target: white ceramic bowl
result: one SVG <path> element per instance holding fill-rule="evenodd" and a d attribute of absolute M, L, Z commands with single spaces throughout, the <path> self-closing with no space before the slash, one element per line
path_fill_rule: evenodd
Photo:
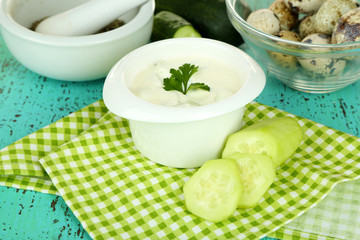
<path fill-rule="evenodd" d="M 244 111 L 244 106 L 258 96 L 264 87 L 265 83 L 265 77 L 264 73 L 257 63 L 249 56 L 238 48 L 222 42 L 201 38 L 180 38 L 160 41 L 148 44 L 133 51 L 120 60 L 112 69 L 106 78 L 103 91 L 104 102 L 111 112 L 129 120 L 130 128 L 135 146 L 144 156 L 157 163 L 171 167 L 186 168 L 200 167 L 206 161 L 220 157 L 227 136 L 241 128 Z M 170 58 L 195 56 L 208 57 L 222 62 L 234 69 L 241 77 L 237 80 L 244 81 L 243 86 L 233 95 L 221 101 L 206 105 L 186 108 L 171 107 L 154 104 L 141 99 L 133 94 L 128 87 L 134 79 L 136 75 L 152 64 Z"/>
<path fill-rule="evenodd" d="M 151 0 L 142 6 L 128 12 L 120 17 L 126 24 L 114 30 L 99 34 L 85 36 L 73 37 L 54 36 L 37 33 L 28 29 L 34 22 L 45 17 L 70 9 L 88 0 L 3 0 L 0 3 L 0 19 L 2 35 L 6 44 L 10 51 L 18 61 L 31 70 L 46 77 L 62 80 L 81 81 L 92 80 L 105 77 L 113 65 L 122 57 L 129 52 L 149 42 L 152 27 L 155 4 L 154 0 Z"/>

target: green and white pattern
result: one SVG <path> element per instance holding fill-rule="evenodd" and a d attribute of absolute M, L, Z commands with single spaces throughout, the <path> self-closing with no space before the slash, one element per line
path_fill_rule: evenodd
<path fill-rule="evenodd" d="M 277 170 L 277 178 L 258 205 L 254 209 L 239 210 L 227 220 L 217 223 L 206 222 L 187 211 L 184 205 L 182 187 L 196 169 L 180 169 L 165 167 L 147 160 L 134 147 L 127 121 L 109 112 L 102 101 L 98 101 L 93 104 L 70 115 L 10 145 L 0 151 L 0 185 L 61 195 L 92 238 L 98 239 L 232 239 L 236 237 L 240 239 L 256 239 L 269 235 L 275 237 L 305 239 L 308 233 L 302 233 L 296 224 L 290 227 L 285 226 L 304 213 L 316 205 L 327 196 L 337 183 L 357 179 L 360 175 L 360 139 L 303 118 L 254 102 L 248 104 L 244 120 L 246 126 L 262 119 L 287 115 L 296 118 L 304 129 L 304 141 L 293 157 Z M 323 236 L 320 232 L 310 235 L 315 239 L 329 239 L 333 236 Z"/>

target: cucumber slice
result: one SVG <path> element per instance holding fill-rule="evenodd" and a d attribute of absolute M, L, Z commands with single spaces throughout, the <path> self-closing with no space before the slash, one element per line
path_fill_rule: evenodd
<path fill-rule="evenodd" d="M 264 154 L 269 156 L 272 158 L 275 168 L 279 166 L 292 155 L 301 143 L 303 135 L 302 128 L 294 118 L 288 117 L 282 117 L 278 118 L 275 118 L 263 120 L 256 123 L 229 136 L 221 157 L 226 158 L 235 153 L 245 153 Z"/>
<path fill-rule="evenodd" d="M 183 188 L 185 201 L 185 204 L 188 210 L 194 214 L 206 220 L 213 222 L 218 222 L 228 218 L 234 213 L 237 207 L 239 199 L 243 192 L 243 186 L 236 161 L 233 159 L 215 159 L 207 162 L 186 182 Z"/>
<path fill-rule="evenodd" d="M 235 159 L 238 165 L 240 176 L 243 182 L 244 191 L 240 198 L 238 202 L 238 208 L 251 208 L 257 205 L 259 201 L 263 196 L 270 186 L 274 181 L 276 176 L 275 170 L 272 159 L 268 155 L 252 154 L 247 154 L 237 153 L 230 156 L 229 158 Z"/>
<path fill-rule="evenodd" d="M 173 36 L 173 38 L 192 37 L 201 37 L 201 35 L 195 30 L 193 26 L 189 25 L 178 28 L 177 30 Z"/>
<path fill-rule="evenodd" d="M 156 41 L 164 39 L 172 38 L 189 37 L 202 37 L 194 28 L 190 22 L 179 16 L 171 12 L 167 11 L 161 11 L 154 16 L 153 27 L 151 37 L 151 41 Z"/>

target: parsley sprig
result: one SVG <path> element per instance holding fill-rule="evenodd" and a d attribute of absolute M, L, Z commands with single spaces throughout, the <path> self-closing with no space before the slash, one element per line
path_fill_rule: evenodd
<path fill-rule="evenodd" d="M 200 89 L 208 91 L 210 91 L 210 87 L 207 85 L 203 83 L 192 83 L 188 85 L 189 80 L 193 74 L 197 72 L 199 67 L 188 63 L 185 63 L 177 69 L 171 68 L 170 70 L 171 76 L 163 79 L 164 89 L 167 91 L 178 91 L 186 95 L 189 90 L 196 89 Z"/>

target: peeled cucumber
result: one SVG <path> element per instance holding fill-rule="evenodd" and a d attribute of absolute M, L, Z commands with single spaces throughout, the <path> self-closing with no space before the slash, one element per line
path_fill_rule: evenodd
<path fill-rule="evenodd" d="M 286 161 L 295 151 L 301 143 L 303 136 L 302 128 L 296 120 L 296 119 L 289 117 L 282 117 L 278 118 L 273 118 L 264 120 L 257 122 L 250 126 L 230 135 L 227 140 L 222 155 L 224 159 L 236 153 L 243 153 L 264 154 L 271 157 L 276 168 Z"/>
<path fill-rule="evenodd" d="M 187 37 L 201 37 L 197 30 L 195 30 L 191 23 L 179 16 L 171 12 L 167 11 L 161 11 L 154 16 L 153 28 L 152 30 L 151 41 L 156 41 L 164 39 L 172 38 Z"/>
<path fill-rule="evenodd" d="M 238 171 L 238 167 L 236 161 L 233 159 L 215 159 L 207 162 L 186 182 L 183 188 L 185 203 L 188 210 L 194 214 L 206 220 L 213 222 L 218 222 L 226 219 L 234 213 L 237 207 L 240 197 L 243 192 L 243 184 Z"/>
<path fill-rule="evenodd" d="M 254 154 L 250 154 L 236 153 L 228 157 L 236 160 L 238 167 L 238 171 L 243 183 L 243 193 L 240 198 L 238 202 L 238 208 L 251 208 L 257 205 L 259 201 L 263 196 L 270 186 L 274 181 L 276 176 L 275 170 L 272 159 L 268 155 Z"/>
<path fill-rule="evenodd" d="M 256 206 L 274 181 L 276 176 L 276 168 L 279 166 L 295 152 L 302 140 L 303 132 L 301 127 L 295 118 L 287 117 L 276 118 L 259 121 L 248 127 L 230 135 L 227 140 L 222 155 L 222 159 L 209 160 L 186 182 L 183 189 L 186 207 L 192 213 L 206 220 L 213 222 L 218 222 L 227 219 L 234 213 L 237 208 L 252 208 Z"/>

